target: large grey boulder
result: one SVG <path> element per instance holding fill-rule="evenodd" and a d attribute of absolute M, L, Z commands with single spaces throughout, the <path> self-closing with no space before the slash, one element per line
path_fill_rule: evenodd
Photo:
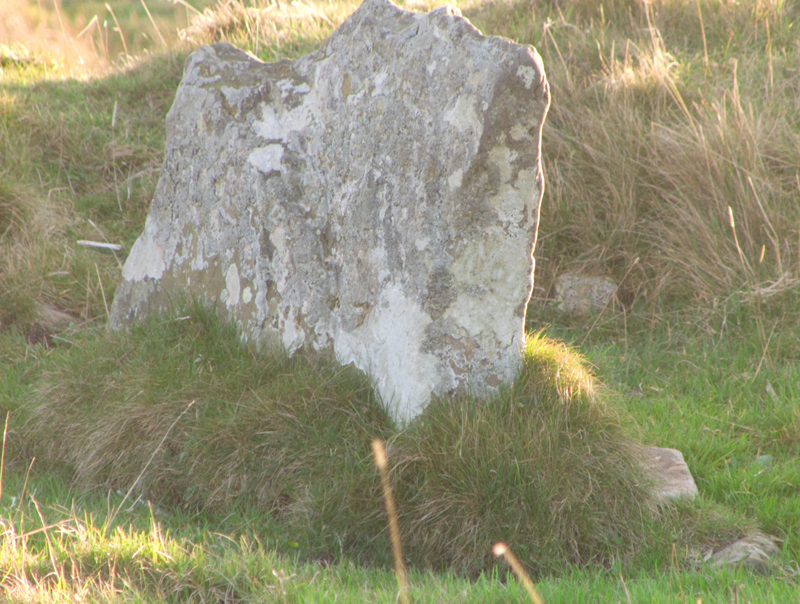
<path fill-rule="evenodd" d="M 145 228 L 126 261 L 111 312 L 110 325 L 118 329 L 133 319 L 160 311 L 188 296 L 206 299 L 240 324 L 245 338 L 261 347 L 279 344 L 291 354 L 301 348 L 333 352 L 341 364 L 354 363 L 371 376 L 385 404 L 401 420 L 416 416 L 434 395 L 493 388 L 514 378 L 524 343 L 524 318 L 533 280 L 533 257 L 543 183 L 540 161 L 541 130 L 550 94 L 537 50 L 481 34 L 452 7 L 425 14 L 408 13 L 385 0 L 367 0 L 318 51 L 298 60 L 265 64 L 227 44 L 202 47 L 187 59 L 184 75 L 168 117 L 165 161 Z"/>

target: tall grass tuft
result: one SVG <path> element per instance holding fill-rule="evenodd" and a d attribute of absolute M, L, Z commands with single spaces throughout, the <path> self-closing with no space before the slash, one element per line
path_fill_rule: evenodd
<path fill-rule="evenodd" d="M 52 369 L 43 371 L 29 425 L 38 456 L 61 460 L 73 466 L 77 483 L 87 486 L 101 484 L 117 489 L 128 489 L 157 450 L 157 454 L 141 479 L 141 495 L 194 508 L 226 505 L 244 495 L 275 513 L 302 515 L 309 488 L 324 491 L 332 465 L 347 473 L 348 463 L 361 463 L 360 456 L 347 460 L 352 451 L 367 451 L 373 435 L 385 433 L 389 424 L 364 378 L 352 369 L 338 368 L 332 363 L 299 355 L 289 359 L 277 354 L 259 358 L 240 344 L 235 326 L 220 323 L 212 311 L 197 305 L 185 316 L 160 318 L 132 328 L 130 333 L 97 333 L 71 350 L 54 352 Z M 184 413 L 193 400 L 192 410 Z"/>
<path fill-rule="evenodd" d="M 64 230 L 70 226 L 70 204 L 65 202 L 59 191 L 52 191 L 46 196 L 37 195 L 35 189 L 17 181 L 0 167 L 0 330 L 15 327 L 27 332 L 37 318 L 37 304 L 52 302 L 58 295 L 51 276 L 50 280 L 43 274 L 43 269 L 49 273 L 58 272 L 60 258 L 57 257 Z M 35 287 L 37 296 L 30 295 Z"/>
<path fill-rule="evenodd" d="M 497 539 L 512 545 L 523 564 L 537 574 L 555 572 L 566 563 L 579 565 L 610 560 L 611 555 L 635 551 L 646 538 L 641 529 L 655 513 L 650 497 L 651 484 L 618 412 L 584 367 L 578 354 L 542 336 L 529 336 L 523 368 L 514 385 L 488 401 L 470 397 L 434 400 L 419 419 L 389 448 L 396 465 L 400 520 L 404 528 L 404 543 L 410 556 L 426 560 L 431 566 L 445 563 L 471 575 L 493 566 L 491 546 Z"/>

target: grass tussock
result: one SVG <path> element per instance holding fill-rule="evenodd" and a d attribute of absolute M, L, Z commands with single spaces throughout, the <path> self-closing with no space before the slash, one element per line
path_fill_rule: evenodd
<path fill-rule="evenodd" d="M 346 556 L 370 563 L 389 564 L 390 547 L 381 501 L 381 486 L 369 452 L 372 439 L 386 440 L 405 553 L 415 566 L 450 568 L 472 576 L 493 567 L 491 545 L 500 539 L 510 544 L 526 566 L 538 574 L 554 572 L 566 564 L 609 563 L 613 555 L 632 555 L 651 537 L 641 532 L 655 517 L 649 481 L 618 413 L 610 407 L 574 352 L 543 337 L 532 337 L 525 355 L 524 369 L 514 386 L 487 402 L 468 397 L 435 400 L 418 420 L 400 432 L 392 425 L 363 376 L 352 370 L 305 357 L 258 357 L 240 344 L 234 327 L 222 324 L 211 312 L 196 306 L 184 317 L 156 318 L 125 333 L 109 333 L 80 342 L 68 350 L 52 352 L 35 392 L 17 413 L 29 419 L 18 435 L 40 464 L 66 466 L 78 485 L 119 491 L 186 510 L 226 510 L 239 504 L 270 511 L 273 522 L 311 558 Z"/>
<path fill-rule="evenodd" d="M 389 454 L 396 460 L 398 497 L 413 504 L 398 511 L 405 527 L 406 550 L 434 565 L 440 560 L 470 573 L 490 567 L 492 554 L 486 546 L 488 537 L 510 543 L 527 568 L 539 574 L 554 572 L 565 563 L 582 565 L 591 561 L 608 562 L 614 551 L 619 555 L 636 550 L 645 538 L 641 529 L 655 514 L 650 496 L 652 483 L 640 464 L 633 443 L 618 414 L 586 370 L 579 355 L 562 345 L 540 336 L 530 336 L 522 370 L 514 385 L 487 403 L 466 398 L 433 401 L 418 422 L 400 436 Z"/>
<path fill-rule="evenodd" d="M 15 181 L 10 175 L 0 173 L 0 293 L 0 330 L 15 327 L 30 331 L 37 318 L 37 304 L 41 304 L 40 300 L 51 301 L 55 296 L 54 288 L 46 288 L 45 283 L 59 276 L 51 273 L 49 279 L 42 274 L 43 265 L 53 273 L 59 273 L 59 260 L 55 257 L 59 250 L 58 242 L 69 225 L 70 204 L 64 202 L 57 194 L 44 198 L 36 194 L 35 190 Z M 38 286 L 37 296 L 31 296 L 31 288 Z"/>
<path fill-rule="evenodd" d="M 240 345 L 234 327 L 217 322 L 212 311 L 196 307 L 189 316 L 157 319 L 134 329 L 131 334 L 107 334 L 80 344 L 86 348 L 67 352 L 42 376 L 31 421 L 38 457 L 64 461 L 74 469 L 76 482 L 85 485 L 101 485 L 125 491 L 133 485 L 140 495 L 193 508 L 225 505 L 246 494 L 255 504 L 280 511 L 298 513 L 306 490 L 316 479 L 322 489 L 332 466 L 346 464 L 348 453 L 368 447 L 371 437 L 385 433 L 389 421 L 375 402 L 369 385 L 359 373 L 299 356 L 289 359 L 278 356 L 259 359 Z M 60 424 L 57 438 L 45 436 Z M 297 509 L 287 510 L 287 501 L 294 501 Z"/>

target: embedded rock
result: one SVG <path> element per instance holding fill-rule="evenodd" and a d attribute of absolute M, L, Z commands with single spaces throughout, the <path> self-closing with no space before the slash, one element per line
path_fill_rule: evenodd
<path fill-rule="evenodd" d="M 612 302 L 617 291 L 617 285 L 611 280 L 606 278 L 577 275 L 566 273 L 558 277 L 555 284 L 555 290 L 557 305 L 557 309 L 573 317 L 580 317 L 596 311 L 602 311 Z"/>
<path fill-rule="evenodd" d="M 774 559 L 781 552 L 774 538 L 756 531 L 715 552 L 709 556 L 711 567 L 734 567 L 745 566 L 764 574 L 768 573 Z"/>
<path fill-rule="evenodd" d="M 652 469 L 655 481 L 657 498 L 662 503 L 682 498 L 692 499 L 699 493 L 694 480 L 681 452 L 675 449 L 650 446 L 652 447 L 641 447 L 641 452 L 647 466 Z"/>
<path fill-rule="evenodd" d="M 533 257 L 543 184 L 540 160 L 541 130 L 550 94 L 537 50 L 483 35 L 454 9 L 442 8 L 425 15 L 402 10 L 386 0 L 367 0 L 317 52 L 298 60 L 265 64 L 225 43 L 201 48 L 190 56 L 168 118 L 165 160 L 145 228 L 125 263 L 110 317 L 111 328 L 165 309 L 189 296 L 207 300 L 242 327 L 243 337 L 261 347 L 279 344 L 291 354 L 301 348 L 333 352 L 341 364 L 353 363 L 371 376 L 383 401 L 396 417 L 407 420 L 420 412 L 433 395 L 490 389 L 513 379 L 522 355 L 525 308 L 532 289 Z"/>

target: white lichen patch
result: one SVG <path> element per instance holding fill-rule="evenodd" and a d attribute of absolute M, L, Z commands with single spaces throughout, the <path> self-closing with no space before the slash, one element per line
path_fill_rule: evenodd
<path fill-rule="evenodd" d="M 519 76 L 523 81 L 526 89 L 530 89 L 534 82 L 539 82 L 539 75 L 533 67 L 529 66 L 522 66 L 522 65 L 518 67 L 516 74 L 518 78 Z"/>
<path fill-rule="evenodd" d="M 295 318 L 295 311 L 291 307 L 282 322 L 282 328 L 281 341 L 285 349 L 289 354 L 293 354 L 305 342 L 306 336 L 305 332 L 299 326 Z"/>
<path fill-rule="evenodd" d="M 513 163 L 517 158 L 517 154 L 501 144 L 491 149 L 489 153 L 489 161 L 495 165 L 499 171 L 501 180 L 505 183 L 511 181 L 514 168 Z"/>
<path fill-rule="evenodd" d="M 448 185 L 451 192 L 456 190 L 461 187 L 463 175 L 463 170 L 459 168 L 454 171 L 448 178 Z"/>
<path fill-rule="evenodd" d="M 371 94 L 372 98 L 386 93 L 385 92 L 384 83 L 387 81 L 388 73 L 384 71 L 376 75 L 373 80 L 373 88 Z"/>
<path fill-rule="evenodd" d="M 284 147 L 279 144 L 273 144 L 265 147 L 254 149 L 248 157 L 248 162 L 254 167 L 264 174 L 268 175 L 272 173 L 281 171 L 281 162 L 284 152 Z"/>
<path fill-rule="evenodd" d="M 261 119 L 254 122 L 253 129 L 258 136 L 270 141 L 278 140 L 288 142 L 292 133 L 301 132 L 311 124 L 319 109 L 316 103 L 316 95 L 307 95 L 307 102 L 291 110 L 277 112 L 273 105 L 261 104 Z"/>
<path fill-rule="evenodd" d="M 360 328 L 348 333 L 340 333 L 334 345 L 337 360 L 344 365 L 352 363 L 373 377 L 377 389 L 386 407 L 398 418 L 405 421 L 419 414 L 428 402 L 432 391 L 445 392 L 454 385 L 453 375 L 446 376 L 448 387 L 442 388 L 442 377 L 436 370 L 436 357 L 419 351 L 419 343 L 425 338 L 425 327 L 430 319 L 415 302 L 410 301 L 400 285 L 392 283 L 381 293 L 378 312 L 371 312 Z"/>
<path fill-rule="evenodd" d="M 166 265 L 163 246 L 154 241 L 149 237 L 144 236 L 139 239 L 135 243 L 122 270 L 122 278 L 127 281 L 138 282 L 148 279 L 160 279 L 166 269 Z"/>
<path fill-rule="evenodd" d="M 230 309 L 238 306 L 240 298 L 240 282 L 237 264 L 231 263 L 226 272 L 225 280 L 226 288 L 222 290 L 220 298 L 226 305 Z"/>
<path fill-rule="evenodd" d="M 472 95 L 462 95 L 457 98 L 455 103 L 444 115 L 444 119 L 453 126 L 460 132 L 465 132 L 471 129 L 473 132 L 479 132 L 483 126 L 479 123 L 477 114 L 475 110 L 476 100 Z"/>
<path fill-rule="evenodd" d="M 222 93 L 229 105 L 238 109 L 243 101 L 249 97 L 251 92 L 250 88 L 235 88 L 223 85 L 220 89 Z"/>
<path fill-rule="evenodd" d="M 523 124 L 516 124 L 510 129 L 509 133 L 512 139 L 517 142 L 524 140 L 531 140 L 528 128 Z"/>

